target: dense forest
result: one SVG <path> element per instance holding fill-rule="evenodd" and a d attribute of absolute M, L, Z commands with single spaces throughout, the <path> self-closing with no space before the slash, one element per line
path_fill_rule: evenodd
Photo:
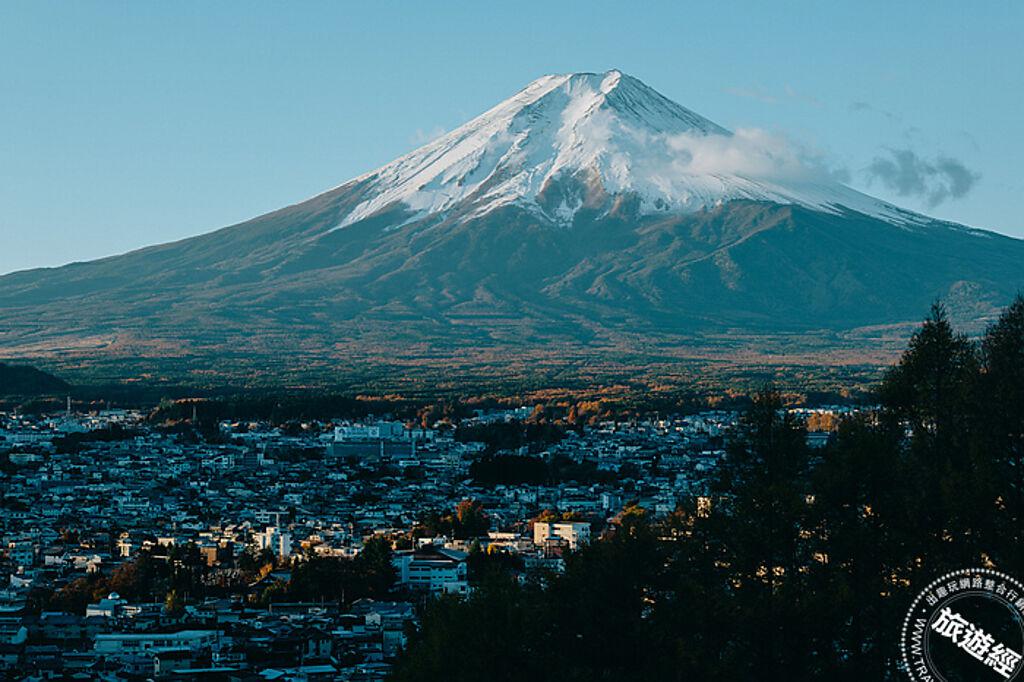
<path fill-rule="evenodd" d="M 14 365 L 0 362 L 0 397 L 13 395 L 30 396 L 63 392 L 69 389 L 69 384 L 54 376 L 31 366 L 23 365 Z"/>
<path fill-rule="evenodd" d="M 641 507 L 628 507 L 600 540 L 568 557 L 565 574 L 522 584 L 498 567 L 485 576 L 470 598 L 441 598 L 428 605 L 421 631 L 397 666 L 393 679 L 403 682 L 423 680 L 808 680 L 855 681 L 897 679 L 898 641 L 902 618 L 915 593 L 946 570 L 987 565 L 1019 577 L 1024 575 L 1024 528 L 1024 299 L 1019 297 L 978 342 L 954 331 L 943 308 L 937 304 L 879 388 L 880 410 L 842 422 L 835 439 L 822 451 L 807 448 L 805 424 L 787 414 L 779 395 L 767 387 L 749 409 L 703 499 L 684 500 L 668 518 L 654 520 Z"/>

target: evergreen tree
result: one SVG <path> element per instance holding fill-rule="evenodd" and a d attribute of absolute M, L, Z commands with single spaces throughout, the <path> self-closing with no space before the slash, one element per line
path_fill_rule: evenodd
<path fill-rule="evenodd" d="M 386 599 L 396 580 L 397 574 L 392 561 L 393 553 L 390 541 L 385 538 L 376 536 L 366 540 L 362 550 L 356 558 L 356 568 L 367 595 L 376 599 Z"/>
<path fill-rule="evenodd" d="M 806 522 L 812 500 L 809 482 L 810 459 L 805 428 L 784 407 L 779 393 L 768 387 L 755 400 L 740 424 L 738 437 L 730 444 L 712 485 L 713 507 L 708 522 L 716 526 L 728 567 L 726 579 L 732 587 L 736 608 L 745 615 L 738 622 L 726 666 L 764 676 L 790 675 L 792 680 L 806 665 L 802 640 L 808 636 L 799 620 L 791 617 L 804 600 L 801 569 L 809 561 Z"/>
<path fill-rule="evenodd" d="M 902 617 L 902 585 L 911 578 L 914 562 L 921 544 L 910 511 L 916 499 L 906 493 L 915 486 L 915 471 L 908 470 L 901 455 L 903 432 L 873 418 L 861 416 L 842 423 L 835 443 L 826 449 L 812 477 L 815 500 L 810 528 L 813 532 L 813 552 L 807 590 L 813 597 L 807 611 L 818 622 L 812 648 L 819 654 L 814 668 L 820 679 L 857 681 L 886 679 L 897 657 L 896 642 L 878 623 L 897 623 Z"/>
<path fill-rule="evenodd" d="M 912 338 L 899 363 L 887 374 L 880 390 L 886 416 L 893 428 L 905 427 L 909 436 L 904 455 L 917 478 L 919 493 L 914 496 L 915 525 L 918 533 L 929 541 L 922 548 L 921 558 L 930 572 L 978 563 L 987 546 L 984 536 L 990 536 L 994 501 L 991 458 L 979 449 L 978 431 L 980 358 L 977 347 L 965 335 L 955 332 L 942 305 L 935 303 L 921 328 Z"/>
<path fill-rule="evenodd" d="M 1024 569 L 1024 464 L 1024 296 L 1018 295 L 996 323 L 989 328 L 982 343 L 984 370 L 981 380 L 985 446 L 992 455 L 1000 484 L 999 507 L 1005 511 L 1000 529 L 999 552 L 1008 564 L 1007 569 L 1018 573 Z"/>

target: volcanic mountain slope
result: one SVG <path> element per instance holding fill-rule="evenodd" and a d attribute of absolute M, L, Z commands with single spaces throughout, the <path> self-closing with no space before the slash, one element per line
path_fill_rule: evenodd
<path fill-rule="evenodd" d="M 49 354 L 180 357 L 273 359 L 287 353 L 314 357 L 426 355 L 452 363 L 484 347 L 510 358 L 554 348 L 608 353 L 728 332 L 750 335 L 803 334 L 910 323 L 919 318 L 935 298 L 945 298 L 961 319 L 984 320 L 1024 285 L 1024 242 L 910 213 L 861 194 L 802 164 L 771 158 L 771 172 L 760 172 L 758 164 L 773 153 L 752 149 L 753 163 L 722 165 L 745 141 L 628 76 L 614 72 L 543 77 L 485 114 L 404 157 L 305 202 L 202 236 L 105 259 L 0 276 L 0 357 Z"/>

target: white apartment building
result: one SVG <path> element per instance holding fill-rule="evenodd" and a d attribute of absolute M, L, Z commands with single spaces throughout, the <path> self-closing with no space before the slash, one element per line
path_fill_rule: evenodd
<path fill-rule="evenodd" d="M 254 540 L 258 550 L 268 549 L 282 559 L 287 559 L 291 554 L 291 549 L 292 541 L 291 534 L 276 526 L 268 526 L 265 531 L 254 534 Z"/>
<path fill-rule="evenodd" d="M 533 540 L 535 545 L 542 546 L 552 540 L 561 539 L 565 540 L 571 550 L 577 550 L 581 545 L 589 543 L 591 536 L 590 524 L 586 522 L 534 522 Z"/>
<path fill-rule="evenodd" d="M 468 572 L 466 561 L 468 555 L 464 552 L 432 545 L 428 545 L 416 549 L 403 551 L 396 553 L 393 562 L 397 571 L 400 584 L 408 585 L 436 593 L 466 593 L 469 589 L 467 580 Z"/>

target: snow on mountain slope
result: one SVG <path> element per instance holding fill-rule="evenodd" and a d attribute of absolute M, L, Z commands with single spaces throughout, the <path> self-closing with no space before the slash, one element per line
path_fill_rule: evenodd
<path fill-rule="evenodd" d="M 800 205 L 833 214 L 845 208 L 896 223 L 918 222 L 918 216 L 848 188 L 806 162 L 797 151 L 760 131 L 730 131 L 671 101 L 634 78 L 615 70 L 602 74 L 583 73 L 544 76 L 501 104 L 440 138 L 356 180 L 368 183 L 367 199 L 354 207 L 337 228 L 360 221 L 395 203 L 403 204 L 417 218 L 450 210 L 456 206 L 470 206 L 474 216 L 513 202 L 538 212 L 554 222 L 569 223 L 582 202 L 567 200 L 554 207 L 542 208 L 536 199 L 552 181 L 566 178 L 597 179 L 607 194 L 635 193 L 639 198 L 642 213 L 690 212 L 741 199 Z"/>

